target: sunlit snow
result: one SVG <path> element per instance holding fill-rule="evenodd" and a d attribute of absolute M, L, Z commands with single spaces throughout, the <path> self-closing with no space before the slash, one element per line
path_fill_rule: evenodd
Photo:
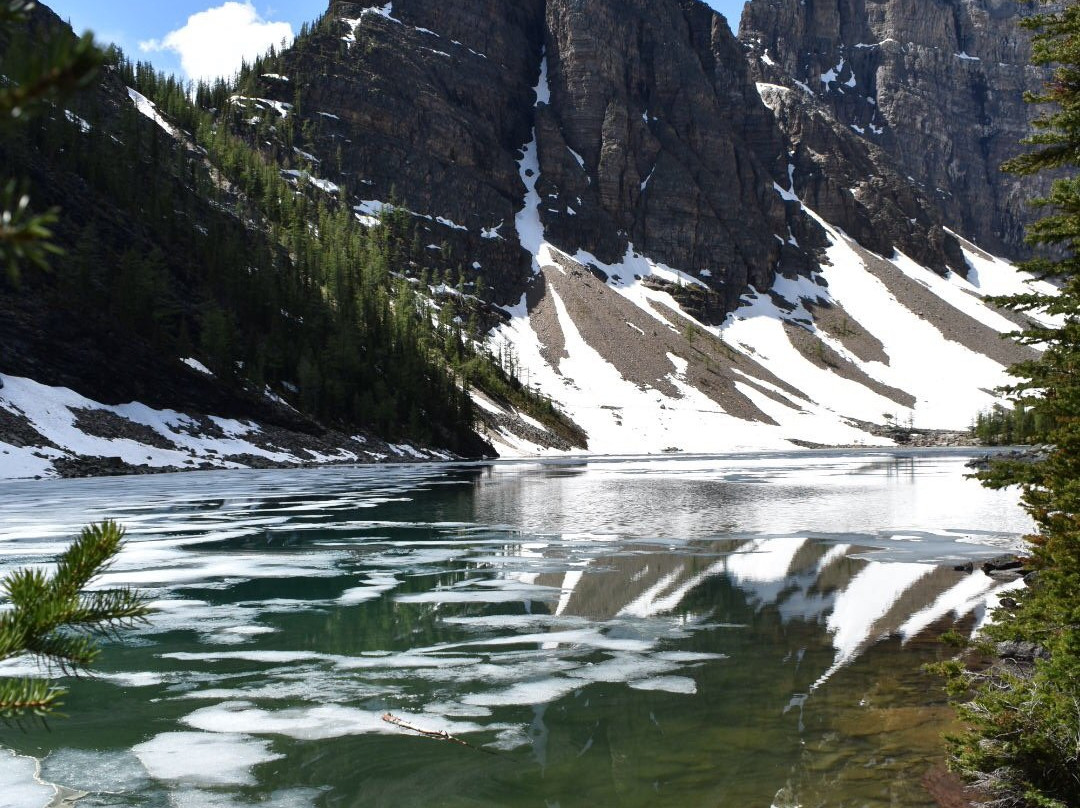
<path fill-rule="evenodd" d="M 156 105 L 137 91 L 132 88 L 128 87 L 127 92 L 129 97 L 135 105 L 138 111 L 158 125 L 163 130 L 172 137 L 177 137 L 177 130 L 167 122 L 156 109 Z"/>
<path fill-rule="evenodd" d="M 224 468 L 243 468 L 242 464 L 225 459 L 230 456 L 253 455 L 283 463 L 311 461 L 315 455 L 300 458 L 285 450 L 267 449 L 250 440 L 262 431 L 255 423 L 209 416 L 208 420 L 216 437 L 205 436 L 198 422 L 187 415 L 176 411 L 155 409 L 137 402 L 118 405 L 106 405 L 80 395 L 67 388 L 49 387 L 25 378 L 3 375 L 0 391 L 0 408 L 26 419 L 31 427 L 53 445 L 16 447 L 0 441 L 0 479 L 56 475 L 51 462 L 67 453 L 97 457 L 117 457 L 127 464 L 155 467 L 191 467 L 203 464 Z M 137 427 L 146 428 L 175 447 L 163 448 L 128 438 L 107 438 L 91 434 L 78 427 L 76 410 L 91 410 L 119 416 Z M 337 455 L 326 457 L 325 461 L 358 460 L 355 454 L 342 450 Z"/>

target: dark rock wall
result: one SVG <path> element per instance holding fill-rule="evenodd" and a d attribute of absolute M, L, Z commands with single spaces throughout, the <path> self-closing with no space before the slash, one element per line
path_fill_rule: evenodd
<path fill-rule="evenodd" d="M 1036 111 L 1023 101 L 1023 92 L 1040 88 L 1045 72 L 1029 67 L 1030 40 L 1017 21 L 1034 10 L 1037 3 L 994 0 L 750 0 L 744 13 L 739 36 L 762 62 L 811 89 L 840 122 L 885 151 L 901 175 L 911 177 L 921 192 L 936 203 L 948 226 L 989 249 L 1015 258 L 1025 255 L 1022 228 L 1032 215 L 1025 201 L 1045 185 L 1000 173 L 999 165 L 1022 150 L 1017 142 L 1027 134 Z"/>
<path fill-rule="evenodd" d="M 871 250 L 888 255 L 897 248 L 937 270 L 966 268 L 950 227 L 993 251 L 1019 256 L 1030 183 L 999 174 L 997 164 L 1015 153 L 1031 117 L 1021 92 L 1037 87 L 1041 74 L 1025 67 L 1030 46 L 1017 27 L 1013 0 L 751 0 L 737 41 L 723 19 L 698 0 L 395 0 L 388 15 L 364 2 L 333 1 L 319 26 L 282 56 L 292 87 L 268 78 L 259 93 L 290 102 L 297 90 L 309 140 L 301 145 L 322 158 L 322 176 L 340 183 L 351 201 L 392 199 L 424 217 L 436 259 L 452 270 L 483 275 L 495 303 L 516 303 L 531 280 L 530 260 L 518 243 L 514 223 L 525 194 L 518 167 L 523 148 L 536 135 L 540 166 L 540 214 L 548 240 L 567 252 L 588 251 L 607 264 L 620 261 L 630 244 L 651 258 L 699 276 L 720 293 L 717 317 L 733 307 L 749 285 L 767 289 L 776 272 L 810 272 L 823 242 L 820 229 L 793 203 L 784 203 L 773 184 L 788 188 L 788 164 L 796 169 L 796 191 L 812 208 Z M 534 94 L 542 58 L 546 59 L 551 100 L 538 105 Z M 759 82 L 783 84 L 791 91 L 761 102 Z M 439 216 L 461 227 L 438 224 Z"/>
<path fill-rule="evenodd" d="M 343 185 L 351 199 L 396 200 L 417 213 L 449 219 L 468 231 L 431 226 L 433 242 L 446 241 L 468 271 L 475 259 L 499 303 L 516 302 L 529 278 L 527 258 L 517 246 L 514 220 L 525 195 L 518 168 L 522 148 L 536 132 L 540 164 L 541 215 L 549 241 L 572 253 L 582 248 L 608 263 L 622 259 L 629 243 L 656 260 L 705 277 L 732 306 L 749 283 L 767 288 L 786 250 L 790 267 L 809 266 L 810 260 L 774 236 L 786 234 L 791 216 L 772 186 L 786 171 L 786 141 L 757 97 L 741 47 L 722 18 L 696 0 L 546 0 L 507 3 L 494 0 L 395 0 L 389 19 L 365 3 L 335 1 L 313 33 L 284 54 L 284 69 L 295 87 L 267 79 L 258 94 L 284 101 L 301 85 L 300 113 L 309 123 L 311 151 L 324 160 L 335 154 L 339 172 L 322 175 Z M 551 100 L 537 107 L 534 93 L 543 54 L 548 60 Z M 361 20 L 355 30 L 343 20 Z"/>
<path fill-rule="evenodd" d="M 781 129 L 790 137 L 792 145 L 789 157 L 795 194 L 813 211 L 855 239 L 862 247 L 887 257 L 898 249 L 919 263 L 943 274 L 949 268 L 966 276 L 967 268 L 958 240 L 944 229 L 944 217 L 935 202 L 898 171 L 890 154 L 839 122 L 825 105 L 796 86 L 762 85 L 761 93 Z M 816 234 L 804 217 L 802 231 L 792 228 L 802 248 L 814 247 Z"/>
<path fill-rule="evenodd" d="M 706 277 L 725 281 L 734 302 L 749 282 L 761 288 L 769 285 L 781 254 L 773 234 L 786 232 L 786 212 L 772 185 L 782 174 L 783 138 L 758 98 L 739 47 L 723 20 L 699 2 L 576 2 L 572 0 L 550 0 L 547 7 L 548 55 L 551 104 L 540 109 L 538 128 L 545 214 L 574 206 L 578 216 L 546 216 L 548 235 L 561 246 L 586 248 L 606 262 L 622 258 L 628 240 L 652 258 L 692 273 L 708 270 Z M 582 157 L 583 167 L 569 151 Z"/>
<path fill-rule="evenodd" d="M 335 1 L 307 39 L 301 39 L 282 55 L 282 69 L 291 82 L 263 80 L 258 94 L 292 103 L 298 86 L 307 139 L 301 146 L 321 158 L 320 176 L 340 184 L 351 205 L 361 200 L 391 201 L 428 218 L 426 240 L 443 247 L 439 262 L 445 267 L 483 275 L 495 299 L 504 304 L 518 299 L 531 266 L 516 244 L 514 218 L 523 194 L 517 167 L 518 152 L 532 131 L 532 91 L 540 58 L 543 0 L 522 0 L 511 4 L 488 0 L 449 0 L 437 3 L 403 0 L 393 3 L 391 18 L 371 11 L 371 3 Z M 458 226 L 438 224 L 439 217 Z"/>

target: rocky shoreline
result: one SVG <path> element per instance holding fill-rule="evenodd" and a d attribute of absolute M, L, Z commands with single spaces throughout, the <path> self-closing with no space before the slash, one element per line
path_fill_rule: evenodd
<path fill-rule="evenodd" d="M 304 462 L 277 462 L 255 454 L 226 455 L 220 459 L 226 465 L 204 461 L 192 465 L 178 466 L 152 466 L 148 464 L 131 464 L 116 456 L 99 456 L 73 455 L 51 460 L 57 476 L 64 479 L 159 474 L 198 471 L 220 470 L 224 468 L 271 469 L 309 468 L 342 465 L 374 465 L 398 462 L 440 462 L 463 459 L 448 453 L 433 454 L 423 457 L 410 456 L 406 454 L 395 454 L 388 448 L 380 458 L 360 456 L 336 458 L 326 458 Z M 42 479 L 39 474 L 32 479 Z"/>
<path fill-rule="evenodd" d="M 27 379 L 6 377 L 9 381 L 0 410 L 0 479 L 77 478 L 236 468 L 262 469 L 407 462 L 432 462 L 495 458 L 499 456 L 489 442 L 513 434 L 524 448 L 523 457 L 536 452 L 573 452 L 577 446 L 490 403 L 478 408 L 480 436 L 476 453 L 469 456 L 411 442 L 396 443 L 364 432 L 348 433 L 311 422 L 284 424 L 258 418 L 230 419 L 190 411 L 158 410 L 141 404 L 105 405 L 79 395 L 69 389 L 40 385 Z M 898 449 L 983 448 L 968 432 L 852 422 L 852 426 L 892 441 Z M 793 445 L 807 449 L 866 449 L 866 445 L 838 445 L 791 439 Z M 1005 454 L 1006 459 L 1040 458 L 1046 450 L 1038 447 Z M 993 453 L 989 452 L 968 464 L 977 469 L 986 468 Z M 503 452 L 517 453 L 512 443 Z M 269 402 L 284 410 L 286 403 Z"/>
<path fill-rule="evenodd" d="M 977 786 L 966 783 L 961 777 L 943 765 L 937 765 L 928 770 L 921 780 L 922 786 L 940 808 L 979 808 L 990 803 L 992 796 Z M 1010 641 L 997 643 L 988 657 L 984 658 L 980 664 L 990 669 L 1008 665 L 1013 673 L 1031 670 L 1037 659 L 1045 659 L 1048 655 L 1046 649 L 1031 642 Z M 1030 560 L 1014 554 L 1006 554 L 986 560 L 977 566 L 970 563 L 956 567 L 957 571 L 974 572 L 976 568 L 986 575 L 1000 581 L 1007 582 L 1030 579 L 1038 573 L 1030 567 Z M 1014 451 L 1004 456 L 1026 458 L 1039 451 L 1040 447 Z M 1006 596 L 999 599 L 1000 606 L 1007 609 L 1015 607 L 1016 601 Z M 989 464 L 989 456 L 968 462 L 969 467 L 977 467 L 982 462 Z"/>
<path fill-rule="evenodd" d="M 876 436 L 893 440 L 898 448 L 985 448 L 983 444 L 968 431 L 923 429 L 890 425 L 882 425 L 848 419 L 853 426 Z M 865 445 L 853 444 L 837 445 L 823 444 L 799 440 L 790 441 L 803 448 L 814 449 L 823 449 L 866 448 Z"/>
<path fill-rule="evenodd" d="M 440 462 L 497 458 L 494 454 L 471 458 L 438 449 L 405 443 L 394 444 L 369 435 L 349 436 L 331 429 L 317 436 L 278 427 L 261 425 L 255 442 L 260 448 L 285 454 L 297 459 L 277 460 L 251 452 L 200 457 L 193 455 L 186 463 L 166 465 L 130 462 L 118 455 L 92 455 L 65 451 L 38 433 L 25 421 L 0 408 L 0 426 L 0 444 L 28 450 L 35 456 L 49 462 L 59 478 L 83 478 L 201 471 L 228 468 L 267 469 L 303 468 L 336 465 L 368 465 L 403 462 Z M 903 434 L 889 432 L 899 448 L 984 448 L 965 433 L 939 430 L 903 430 Z M 160 436 L 148 442 L 145 427 L 115 416 L 109 417 L 107 430 L 97 428 L 101 412 L 81 413 L 82 423 L 90 427 L 91 433 L 104 437 L 137 441 L 149 447 L 177 448 L 163 445 Z M 820 444 L 792 440 L 793 444 L 806 449 L 865 449 L 865 446 Z M 979 469 L 989 466 L 990 454 L 969 461 L 968 467 Z M 1002 455 L 1009 460 L 1028 455 L 1028 451 L 1015 451 Z M 40 479 L 48 475 L 36 474 L 22 479 Z M 543 438 L 550 442 L 551 435 L 534 435 L 534 439 Z M 571 450 L 570 445 L 556 445 L 554 449 Z M 0 447 L 0 467 L 7 451 Z"/>
<path fill-rule="evenodd" d="M 979 458 L 975 458 L 968 462 L 967 466 L 978 471 L 984 471 L 990 469 L 992 461 L 1001 462 L 1034 463 L 1044 461 L 1051 450 L 1049 446 L 1037 445 L 1004 451 L 994 455 L 988 453 Z"/>

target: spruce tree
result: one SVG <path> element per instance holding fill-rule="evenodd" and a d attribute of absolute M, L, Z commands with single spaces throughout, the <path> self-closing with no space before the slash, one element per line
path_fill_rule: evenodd
<path fill-rule="evenodd" d="M 1047 215 L 1030 227 L 1027 241 L 1053 255 L 1028 262 L 1024 268 L 1058 284 L 1061 292 L 1054 296 L 1030 293 L 996 301 L 1018 311 L 1043 311 L 1061 318 L 1057 326 L 1032 325 L 1018 336 L 1020 342 L 1044 348 L 1039 358 L 1015 366 L 1010 372 L 1019 380 L 1008 390 L 1020 406 L 1030 410 L 1046 430 L 1051 447 L 1045 459 L 1032 463 L 999 463 L 982 477 L 990 486 L 1022 485 L 1024 506 L 1037 523 L 1037 533 L 1029 538 L 1035 571 L 1025 588 L 1014 593 L 1008 608 L 999 608 L 986 634 L 990 642 L 1021 641 L 1038 650 L 1031 665 L 1002 660 L 985 669 L 963 667 L 958 661 L 946 666 L 954 692 L 972 696 L 959 709 L 970 730 L 951 740 L 952 765 L 991 794 L 996 804 L 1056 808 L 1080 805 L 1080 372 L 1080 143 L 1080 2 L 1054 3 L 1051 10 L 1023 21 L 1034 33 L 1033 64 L 1053 67 L 1052 76 L 1042 92 L 1027 99 L 1046 107 L 1033 135 L 1025 141 L 1033 149 L 1006 165 L 1007 170 L 1025 175 L 1057 171 L 1048 196 L 1034 201 Z"/>

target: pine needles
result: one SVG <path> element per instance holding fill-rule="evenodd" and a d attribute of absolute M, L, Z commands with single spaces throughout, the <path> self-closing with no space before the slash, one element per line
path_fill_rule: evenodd
<path fill-rule="evenodd" d="M 100 651 L 96 640 L 115 636 L 124 628 L 144 621 L 149 611 L 145 597 L 133 589 L 87 590 L 94 580 L 107 570 L 122 546 L 124 531 L 116 522 L 107 521 L 84 528 L 80 535 L 58 559 L 55 571 L 50 575 L 40 568 L 20 568 L 0 580 L 0 639 L 0 662 L 26 656 L 34 658 L 46 667 L 68 676 L 83 674 L 96 660 Z M 28 719 L 43 720 L 57 715 L 67 691 L 50 680 L 41 678 L 0 678 L 0 721 L 19 724 Z"/>

